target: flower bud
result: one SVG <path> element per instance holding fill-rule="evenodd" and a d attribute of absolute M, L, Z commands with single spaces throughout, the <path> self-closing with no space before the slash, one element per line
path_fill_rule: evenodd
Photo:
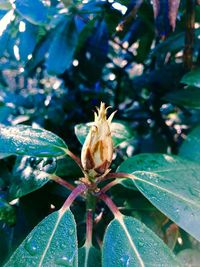
<path fill-rule="evenodd" d="M 110 127 L 112 119 L 115 113 L 114 111 L 107 120 L 106 116 L 108 107 L 105 109 L 105 103 L 101 103 L 100 108 L 97 108 L 98 113 L 94 112 L 94 122 L 92 125 L 82 148 L 81 157 L 81 161 L 83 168 L 88 174 L 88 175 L 92 177 L 96 177 L 104 174 L 108 169 L 112 161 L 113 151 L 113 144 L 112 140 Z"/>

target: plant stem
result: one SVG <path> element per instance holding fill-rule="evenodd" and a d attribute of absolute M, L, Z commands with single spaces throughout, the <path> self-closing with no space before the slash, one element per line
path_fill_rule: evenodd
<path fill-rule="evenodd" d="M 87 189 L 86 185 L 82 184 L 81 184 L 77 186 L 71 193 L 66 200 L 62 207 L 60 211 L 61 211 L 61 213 L 65 212 L 68 208 L 69 209 L 70 206 L 75 199 Z"/>
<path fill-rule="evenodd" d="M 110 197 L 109 197 L 105 194 L 101 192 L 99 195 L 99 198 L 104 201 L 105 205 L 106 204 L 113 214 L 115 218 L 119 219 L 123 216 L 117 207 L 111 199 Z"/>
<path fill-rule="evenodd" d="M 104 193 L 110 189 L 112 187 L 118 184 L 119 183 L 118 180 L 113 180 L 113 181 L 104 186 L 100 191 Z"/>
<path fill-rule="evenodd" d="M 86 241 L 85 243 L 87 247 L 90 247 L 92 243 L 92 238 L 93 222 L 93 212 L 90 208 L 89 210 L 87 210 L 86 226 Z"/>
<path fill-rule="evenodd" d="M 134 178 L 134 176 L 130 174 L 122 172 L 118 172 L 120 173 L 108 173 L 108 175 L 104 177 L 105 178 L 101 180 L 101 182 L 107 180 L 107 179 L 122 178 L 130 178 L 130 176 L 133 176 L 131 178 Z"/>
<path fill-rule="evenodd" d="M 194 33 L 195 15 L 195 10 L 196 0 L 186 0 L 186 9 L 185 7 L 186 13 L 186 22 L 185 41 L 185 45 L 183 58 L 184 60 L 184 65 L 186 69 L 186 70 L 190 70 L 192 68 L 193 62 L 193 55 L 194 37 Z"/>
<path fill-rule="evenodd" d="M 86 210 L 90 210 L 95 211 L 96 205 L 96 196 L 95 196 L 88 190 L 86 197 Z"/>
<path fill-rule="evenodd" d="M 72 191 L 72 189 L 73 191 L 76 187 L 71 184 L 68 182 L 64 180 L 60 177 L 56 175 L 50 175 L 50 178 L 57 183 L 67 188 Z"/>
<path fill-rule="evenodd" d="M 78 165 L 82 170 L 83 168 L 82 169 L 81 159 L 73 153 L 68 149 L 66 150 L 66 154 L 72 158 Z"/>

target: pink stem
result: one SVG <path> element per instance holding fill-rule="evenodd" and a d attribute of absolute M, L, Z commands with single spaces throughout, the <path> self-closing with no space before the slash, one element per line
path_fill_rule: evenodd
<path fill-rule="evenodd" d="M 82 170 L 83 168 L 82 169 L 81 159 L 73 153 L 68 149 L 66 152 L 67 152 L 67 155 L 71 157 L 78 165 Z"/>
<path fill-rule="evenodd" d="M 127 173 L 120 172 L 118 173 L 110 173 L 105 177 L 105 181 L 106 179 L 119 178 L 134 178 L 134 175 Z"/>
<path fill-rule="evenodd" d="M 115 217 L 116 218 L 121 218 L 122 214 L 120 212 L 118 208 L 111 199 L 110 197 L 109 197 L 105 194 L 101 192 L 99 195 L 99 198 L 104 201 L 104 202 L 109 208 Z"/>
<path fill-rule="evenodd" d="M 87 189 L 86 185 L 82 184 L 81 184 L 77 186 L 71 193 L 66 200 L 61 209 L 61 212 L 65 212 L 70 206 L 75 199 Z"/>
<path fill-rule="evenodd" d="M 118 184 L 119 182 L 117 180 L 113 180 L 113 181 L 104 186 L 100 191 L 103 193 L 104 193 L 110 189 L 112 187 Z"/>
<path fill-rule="evenodd" d="M 92 243 L 92 238 L 93 222 L 93 214 L 92 209 L 89 209 L 87 212 L 86 227 L 86 246 L 90 246 Z"/>
<path fill-rule="evenodd" d="M 72 191 L 72 189 L 73 191 L 76 187 L 71 184 L 68 182 L 64 180 L 58 176 L 54 175 L 52 175 L 50 176 L 52 180 L 65 187 Z"/>

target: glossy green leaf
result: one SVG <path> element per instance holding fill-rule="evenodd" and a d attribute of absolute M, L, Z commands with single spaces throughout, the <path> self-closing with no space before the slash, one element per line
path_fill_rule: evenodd
<path fill-rule="evenodd" d="M 197 267 L 199 266 L 200 258 L 200 254 L 198 250 L 192 249 L 186 249 L 182 250 L 182 251 L 178 253 L 177 257 L 180 261 L 182 263 L 182 267 Z"/>
<path fill-rule="evenodd" d="M 5 267 L 22 266 L 35 266 L 40 267 L 59 266 L 63 266 L 78 267 L 78 254 L 76 233 L 76 229 L 74 217 L 70 210 L 68 210 L 63 213 L 61 211 L 57 211 L 51 214 L 38 224 L 31 232 L 17 249 L 5 265 Z"/>
<path fill-rule="evenodd" d="M 122 143 L 123 142 L 129 140 L 133 137 L 133 132 L 127 124 L 122 122 L 112 122 L 111 125 L 111 132 L 113 140 L 114 146 L 115 147 Z M 88 122 L 90 123 L 83 124 L 79 124 L 75 126 L 75 133 L 80 143 L 83 145 L 87 135 L 89 132 L 90 128 L 93 123 L 94 122 Z"/>
<path fill-rule="evenodd" d="M 133 267 L 160 266 L 167 267 L 171 266 L 175 267 L 180 266 L 177 260 L 173 254 L 160 238 L 153 232 L 142 223 L 139 221 L 130 217 L 123 216 L 123 217 L 118 219 L 114 219 L 109 225 L 106 231 L 104 238 L 102 252 L 102 267 L 114 267 L 119 266 L 125 267 L 129 266 Z"/>
<path fill-rule="evenodd" d="M 101 256 L 100 251 L 93 246 L 86 247 L 88 246 L 85 245 L 79 249 L 78 254 L 78 267 L 101 267 Z"/>
<path fill-rule="evenodd" d="M 63 157 L 61 158 L 57 158 L 56 163 L 56 167 L 55 174 L 59 176 L 67 176 L 71 178 L 74 178 L 81 177 L 82 173 L 80 168 L 77 164 L 72 158 L 68 157 Z"/>
<path fill-rule="evenodd" d="M 26 155 L 38 157 L 55 157 L 65 155 L 67 147 L 64 141 L 56 135 L 51 132 L 45 130 L 40 128 L 33 128 L 29 126 L 21 125 L 16 126 L 0 127 L 0 153 L 14 154 L 19 155 Z"/>
<path fill-rule="evenodd" d="M 13 207 L 7 203 L 4 199 L 0 198 L 0 221 L 2 220 L 9 224 L 14 224 L 16 220 L 16 216 L 14 207 Z"/>
<path fill-rule="evenodd" d="M 74 20 L 75 19 L 71 19 L 66 21 L 66 17 L 65 22 L 60 25 L 53 40 L 50 46 L 49 53 L 46 64 L 47 68 L 47 71 L 52 74 L 62 74 L 65 70 L 69 68 L 72 62 L 74 53 L 76 48 L 76 45 L 78 41 L 78 34 Z"/>
<path fill-rule="evenodd" d="M 14 5 L 17 12 L 23 17 L 31 23 L 38 25 L 42 25 L 47 23 L 48 19 L 48 7 L 44 5 L 44 2 L 40 0 L 28 1 L 30 0 L 15 0 Z"/>
<path fill-rule="evenodd" d="M 200 87 L 200 68 L 198 68 L 184 75 L 181 81 L 183 83 L 185 83 L 191 86 L 193 86 Z"/>
<path fill-rule="evenodd" d="M 32 192 L 40 188 L 46 184 L 49 180 L 50 178 L 50 174 L 48 173 L 52 173 L 51 168 L 47 163 L 48 159 L 37 158 L 25 157 L 18 157 L 15 164 L 12 175 L 9 182 L 9 200 L 16 199 L 14 198 L 19 198 Z M 55 162 L 54 165 L 56 164 Z"/>
<path fill-rule="evenodd" d="M 165 95 L 164 99 L 172 103 L 185 107 L 200 109 L 200 88 L 194 87 L 188 87 L 188 88 L 169 93 Z"/>
<path fill-rule="evenodd" d="M 28 56 L 32 54 L 34 50 L 37 43 L 38 37 L 39 27 L 30 23 L 26 21 L 23 21 L 25 25 L 25 31 L 19 33 L 19 43 L 18 48 L 19 46 L 19 52 L 20 60 L 26 62 L 28 61 Z"/>
<path fill-rule="evenodd" d="M 182 157 L 187 158 L 190 160 L 195 161 L 199 163 L 200 163 L 200 126 L 199 126 L 194 129 L 193 129 L 191 133 L 189 133 L 185 140 L 183 142 L 181 146 L 179 151 L 179 155 Z"/>
<path fill-rule="evenodd" d="M 199 196 L 200 188 L 200 165 L 177 156 L 174 156 L 162 154 L 141 154 L 130 158 L 123 162 L 117 171 L 122 172 L 131 173 L 135 178 L 131 181 L 145 197 L 162 212 L 178 225 L 197 239 L 200 240 L 200 230 L 199 226 L 200 216 L 200 200 Z M 130 188 L 132 188 L 130 180 Z M 125 186 L 129 186 L 129 184 L 125 184 Z M 121 183 L 124 183 L 122 179 Z"/>

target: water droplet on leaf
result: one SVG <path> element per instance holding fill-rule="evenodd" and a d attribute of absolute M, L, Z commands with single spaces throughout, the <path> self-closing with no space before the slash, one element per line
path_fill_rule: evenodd
<path fill-rule="evenodd" d="M 73 235 L 74 234 L 74 230 L 75 229 L 71 228 L 69 230 L 69 235 Z"/>
<path fill-rule="evenodd" d="M 73 257 L 69 258 L 65 256 L 61 257 L 63 258 L 56 259 L 55 263 L 60 266 L 64 266 L 69 267 L 73 266 L 74 262 L 74 254 Z"/>
<path fill-rule="evenodd" d="M 32 239 L 32 237 L 26 240 L 28 241 L 25 242 L 25 246 L 24 246 L 27 251 L 28 251 L 31 256 L 33 256 L 37 254 L 37 246 L 36 242 Z"/>
<path fill-rule="evenodd" d="M 120 261 L 122 265 L 120 266 L 125 267 L 129 267 L 130 265 L 130 259 L 129 255 L 125 255 L 121 257 L 120 260 Z"/>

